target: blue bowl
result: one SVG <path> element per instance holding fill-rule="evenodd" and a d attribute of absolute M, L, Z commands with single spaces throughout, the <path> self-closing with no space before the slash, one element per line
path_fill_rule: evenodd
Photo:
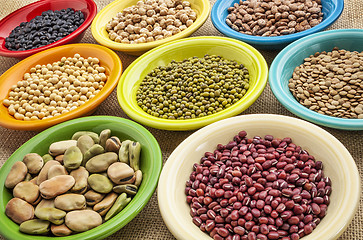
<path fill-rule="evenodd" d="M 253 36 L 241 33 L 234 30 L 227 25 L 225 21 L 227 17 L 228 13 L 228 8 L 239 2 L 239 0 L 217 0 L 213 6 L 211 13 L 211 19 L 214 26 L 223 34 L 229 37 L 246 42 L 250 44 L 259 49 L 268 50 L 277 50 L 281 49 L 290 43 L 300 38 L 308 35 L 314 33 L 324 30 L 338 19 L 342 12 L 344 7 L 344 0 L 322 0 L 323 21 L 319 24 L 307 30 L 300 32 L 292 34 L 281 36 L 269 37 Z"/>
<path fill-rule="evenodd" d="M 292 113 L 304 119 L 320 125 L 338 129 L 351 130 L 363 130 L 363 119 L 346 119 L 324 115 L 311 110 L 300 104 L 293 96 L 288 87 L 288 82 L 291 77 L 293 72 L 296 67 L 303 63 L 304 59 L 317 52 L 330 51 L 335 47 L 351 51 L 363 51 L 363 29 L 341 29 L 339 30 L 332 30 L 314 34 L 295 41 L 282 50 L 273 61 L 270 67 L 269 74 L 269 83 L 273 93 L 280 103 Z"/>

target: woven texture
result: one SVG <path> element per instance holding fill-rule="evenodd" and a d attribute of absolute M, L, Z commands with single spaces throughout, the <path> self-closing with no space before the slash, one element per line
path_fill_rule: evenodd
<path fill-rule="evenodd" d="M 148 203 L 145 207 L 133 220 L 123 228 L 106 239 L 125 239 L 130 240 L 135 239 L 139 240 L 146 239 L 174 239 L 173 235 L 169 232 L 161 217 L 157 200 L 156 191 Z M 324 128 L 342 142 L 353 156 L 359 169 L 361 179 L 363 179 L 363 136 L 362 131 L 346 131 Z M 38 132 L 27 132 L 11 130 L 0 127 L 0 167 L 15 150 L 32 137 Z M 344 10 L 341 16 L 329 29 L 356 28 L 363 29 L 363 4 L 362 0 L 346 0 Z M 241 114 L 265 113 L 278 114 L 292 116 L 276 99 L 271 92 L 269 85 L 267 85 L 264 91 L 257 101 L 245 111 Z M 164 163 L 175 148 L 186 138 L 192 133 L 192 131 L 182 132 L 178 132 L 166 131 L 149 128 L 148 129 L 157 139 L 161 147 Z M 352 222 L 339 240 L 363 240 L 363 201 L 361 197 L 359 208 Z M 111 115 L 126 118 L 128 118 L 118 104 L 116 96 L 116 89 L 100 106 L 94 115 Z M 1 0 L 0 19 L 17 9 L 34 1 L 24 0 Z M 191 36 L 215 35 L 222 36 L 214 27 L 209 18 L 205 24 Z M 0 75 L 19 61 L 15 59 L 0 57 Z M 119 52 L 118 53 L 123 63 L 124 69 L 136 58 Z M 276 51 L 261 51 L 269 65 L 278 52 Z M 81 42 L 96 43 L 91 34 L 90 28 L 88 29 Z M 99 11 L 113 0 L 95 0 L 96 1 Z M 212 5 L 216 0 L 211 0 Z M 0 239 L 4 239 L 1 235 Z"/>

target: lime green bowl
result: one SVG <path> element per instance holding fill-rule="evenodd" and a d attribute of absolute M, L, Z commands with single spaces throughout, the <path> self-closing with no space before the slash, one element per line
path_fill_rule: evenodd
<path fill-rule="evenodd" d="M 121 77 L 117 87 L 117 95 L 119 104 L 126 114 L 133 119 L 138 122 L 151 127 L 166 130 L 185 131 L 199 128 L 219 120 L 239 114 L 249 107 L 262 93 L 267 82 L 268 72 L 268 66 L 263 56 L 256 49 L 249 45 L 240 41 L 229 38 L 221 37 L 204 37 L 196 37 L 179 40 L 164 44 L 156 48 L 149 51 L 138 58 L 128 67 Z M 162 119 L 148 114 L 139 107 L 136 100 L 136 92 L 145 76 L 155 68 L 159 66 L 164 66 L 170 63 L 172 60 L 179 61 L 192 57 L 202 57 L 207 54 L 212 55 L 218 55 L 230 60 L 234 60 L 243 65 L 248 69 L 250 77 L 250 87 L 242 99 L 237 102 L 226 109 L 208 116 L 193 119 L 181 120 Z"/>
<path fill-rule="evenodd" d="M 38 134 L 25 143 L 13 153 L 0 170 L 0 197 L 1 201 L 0 208 L 0 234 L 7 239 L 22 240 L 41 240 L 54 239 L 53 237 L 45 236 L 35 236 L 24 234 L 19 231 L 19 226 L 11 220 L 5 215 L 5 208 L 6 204 L 12 197 L 11 191 L 4 187 L 5 180 L 13 164 L 17 161 L 21 161 L 25 154 L 33 152 L 37 153 L 41 155 L 47 153 L 49 145 L 53 142 L 70 139 L 76 131 L 84 130 L 93 131 L 99 133 L 104 129 L 110 129 L 113 136 L 119 137 L 121 141 L 127 139 L 140 142 L 142 147 L 140 167 L 143 174 L 143 179 L 137 194 L 133 198 L 131 202 L 117 215 L 101 225 L 88 231 L 64 237 L 56 237 L 56 239 L 63 240 L 70 240 L 103 239 L 120 229 L 133 219 L 139 213 L 149 200 L 155 191 L 162 166 L 162 157 L 160 148 L 158 143 L 150 132 L 140 125 L 132 121 L 122 118 L 107 116 L 92 116 L 71 120 L 52 127 Z"/>

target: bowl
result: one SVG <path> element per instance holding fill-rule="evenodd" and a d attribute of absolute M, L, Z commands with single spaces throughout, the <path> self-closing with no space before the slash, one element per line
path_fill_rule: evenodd
<path fill-rule="evenodd" d="M 203 232 L 193 223 L 190 214 L 190 208 L 186 201 L 185 184 L 191 174 L 194 163 L 199 163 L 205 152 L 213 152 L 218 144 L 227 144 L 241 130 L 247 131 L 247 137 L 262 136 L 269 134 L 278 138 L 291 137 L 294 143 L 306 150 L 318 160 L 323 162 L 325 176 L 330 176 L 332 183 L 332 192 L 330 196 L 330 203 L 326 215 L 311 234 L 301 238 L 305 240 L 328 239 L 337 239 L 347 227 L 358 208 L 361 190 L 359 173 L 354 160 L 344 145 L 328 132 L 317 126 L 306 121 L 291 117 L 269 114 L 254 114 L 229 118 L 213 123 L 195 132 L 186 139 L 172 152 L 163 168 L 159 181 L 157 193 L 158 197 L 158 204 L 164 221 L 171 232 L 177 239 L 200 240 L 213 239 Z"/>
<path fill-rule="evenodd" d="M 332 30 L 314 34 L 303 38 L 289 45 L 278 54 L 272 63 L 270 67 L 269 83 L 273 93 L 280 103 L 291 112 L 304 119 L 318 124 L 332 128 L 348 130 L 363 130 L 363 119 L 346 119 L 324 115 L 309 109 L 300 104 L 293 96 L 288 87 L 288 82 L 291 77 L 295 67 L 296 67 L 303 63 L 304 59 L 317 52 L 330 51 L 335 47 L 342 49 L 353 51 L 355 50 L 360 52 L 363 51 L 363 30 L 359 29 L 342 29 L 338 30 Z"/>
<path fill-rule="evenodd" d="M 21 130 L 42 130 L 58 123 L 78 117 L 92 114 L 96 110 L 97 106 L 103 102 L 116 86 L 122 72 L 122 63 L 116 53 L 105 47 L 93 44 L 69 44 L 58 47 L 49 49 L 33 55 L 17 63 L 0 76 L 0 126 L 12 129 Z M 60 60 L 63 56 L 68 57 L 72 57 L 78 52 L 81 56 L 88 57 L 96 57 L 100 59 L 100 64 L 106 68 L 107 81 L 102 90 L 93 98 L 76 109 L 64 114 L 55 117 L 42 120 L 26 121 L 16 119 L 8 113 L 8 109 L 2 104 L 3 100 L 8 96 L 11 86 L 15 84 L 23 78 L 24 73 L 29 72 L 30 68 L 38 64 L 43 64 L 52 63 Z"/>
<path fill-rule="evenodd" d="M 239 114 L 246 109 L 257 99 L 264 89 L 267 80 L 268 72 L 268 68 L 265 60 L 259 52 L 248 44 L 233 39 L 222 37 L 210 37 L 204 36 L 202 37 L 196 37 L 174 41 L 163 45 L 148 52 L 136 59 L 125 71 L 118 84 L 117 91 L 118 102 L 127 115 L 136 121 L 151 127 L 167 130 L 173 130 L 180 131 L 196 129 L 221 119 Z M 244 96 L 237 102 L 231 106 L 221 111 L 208 116 L 192 119 L 180 120 L 164 119 L 152 116 L 143 111 L 138 105 L 136 99 L 136 92 L 140 84 L 146 75 L 153 69 L 161 65 L 165 66 L 173 60 L 180 61 L 193 56 L 202 57 L 206 54 L 219 55 L 230 60 L 234 60 L 242 64 L 248 69 L 250 77 L 250 87 Z"/>
<path fill-rule="evenodd" d="M 64 240 L 91 239 L 103 239 L 120 229 L 133 219 L 143 208 L 147 203 L 155 191 L 162 166 L 162 157 L 160 148 L 158 143 L 152 134 L 142 126 L 132 121 L 118 117 L 106 116 L 92 116 L 72 120 L 59 124 L 36 135 L 25 143 L 13 153 L 0 170 L 0 199 L 2 199 L 0 206 L 0 234 L 7 239 L 20 240 L 44 240 L 53 238 L 45 236 L 33 236 L 21 233 L 18 225 L 8 218 L 5 214 L 5 208 L 6 204 L 12 197 L 12 193 L 4 187 L 5 179 L 13 164 L 17 161 L 22 160 L 24 155 L 28 153 L 34 152 L 42 155 L 47 153 L 50 143 L 62 140 L 70 139 L 75 132 L 81 130 L 92 131 L 99 133 L 104 129 L 110 129 L 113 135 L 117 136 L 122 140 L 128 139 L 139 142 L 142 146 L 140 168 L 143 173 L 143 180 L 137 193 L 129 204 L 117 215 L 101 225 L 88 231 L 64 237 L 57 237 L 57 239 Z"/>
<path fill-rule="evenodd" d="M 197 18 L 193 24 L 185 30 L 181 32 L 170 37 L 164 39 L 146 43 L 132 44 L 118 43 L 110 39 L 106 30 L 106 26 L 109 21 L 119 12 L 126 8 L 136 4 L 140 0 L 117 0 L 110 3 L 97 14 L 91 26 L 92 35 L 97 42 L 101 44 L 115 50 L 125 52 L 131 55 L 140 55 L 149 50 L 153 48 L 168 42 L 190 36 L 194 32 L 206 21 L 209 15 L 210 7 L 210 0 L 188 0 L 191 4 L 191 8 L 197 12 Z"/>
<path fill-rule="evenodd" d="M 290 43 L 302 37 L 321 31 L 325 29 L 332 24 L 338 19 L 342 12 L 344 7 L 344 0 L 322 0 L 322 11 L 324 15 L 321 23 L 307 30 L 300 32 L 286 35 L 282 36 L 270 37 L 254 36 L 240 33 L 234 30 L 227 25 L 225 21 L 227 17 L 228 13 L 227 9 L 232 6 L 236 3 L 239 3 L 239 0 L 217 0 L 212 9 L 211 14 L 211 19 L 214 26 L 223 34 L 229 37 L 237 39 L 248 43 L 254 46 L 259 49 L 270 50 L 277 50 L 281 49 Z"/>
<path fill-rule="evenodd" d="M 93 0 L 64 0 L 60 1 L 48 0 L 41 0 L 25 6 L 11 13 L 0 21 L 0 55 L 5 57 L 24 58 L 32 55 L 38 52 L 54 47 L 78 41 L 82 38 L 86 30 L 91 23 L 97 12 L 97 7 Z M 49 10 L 59 10 L 67 8 L 71 8 L 77 11 L 81 10 L 85 17 L 85 20 L 78 29 L 67 36 L 51 44 L 41 47 L 23 51 L 14 51 L 8 50 L 5 46 L 5 38 L 8 37 L 12 30 L 22 22 L 27 22 L 39 15 L 43 12 Z"/>

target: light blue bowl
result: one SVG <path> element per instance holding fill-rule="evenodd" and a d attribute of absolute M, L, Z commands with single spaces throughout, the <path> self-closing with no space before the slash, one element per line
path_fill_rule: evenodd
<path fill-rule="evenodd" d="M 225 21 L 227 17 L 228 13 L 228 8 L 239 2 L 239 0 L 217 0 L 213 6 L 211 13 L 211 18 L 212 22 L 217 29 L 223 34 L 229 37 L 237 39 L 248 43 L 259 49 L 272 50 L 281 49 L 290 43 L 300 38 L 308 35 L 314 33 L 324 30 L 338 19 L 342 12 L 344 7 L 344 0 L 322 0 L 322 11 L 324 15 L 321 23 L 315 26 L 310 29 L 300 32 L 283 36 L 269 37 L 253 36 L 245 34 L 240 33 L 232 29 L 227 25 Z"/>
<path fill-rule="evenodd" d="M 269 83 L 273 93 L 280 103 L 291 112 L 304 119 L 320 125 L 338 129 L 351 130 L 363 130 L 363 119 L 344 119 L 320 114 L 305 107 L 296 100 L 288 88 L 288 82 L 292 75 L 294 68 L 302 64 L 305 58 L 318 52 L 327 51 L 331 51 L 335 47 L 351 51 L 363 51 L 363 29 L 342 29 L 340 30 L 332 30 L 314 34 L 295 41 L 282 50 L 276 57 L 270 66 L 269 75 Z"/>

